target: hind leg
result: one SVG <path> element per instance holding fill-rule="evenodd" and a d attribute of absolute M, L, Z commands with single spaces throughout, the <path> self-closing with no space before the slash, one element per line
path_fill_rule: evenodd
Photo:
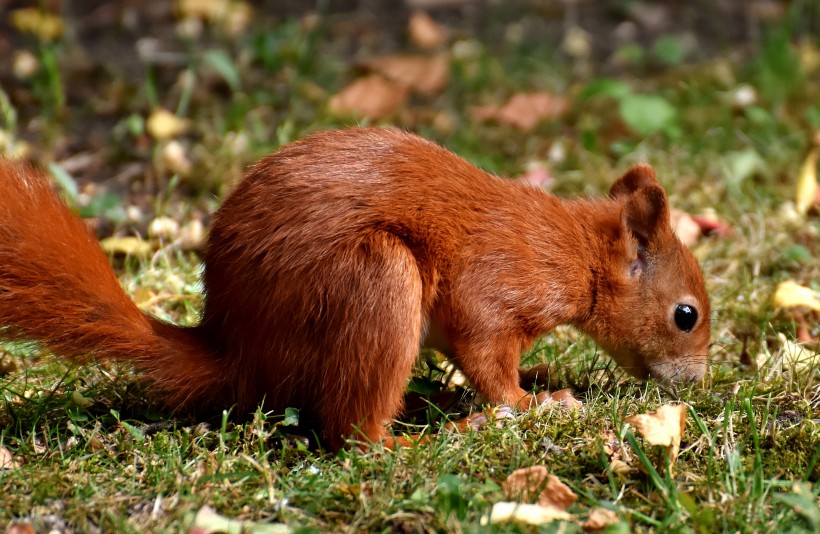
<path fill-rule="evenodd" d="M 335 334 L 326 346 L 332 354 L 323 370 L 321 404 L 316 407 L 323 433 L 332 449 L 342 448 L 345 438 L 352 437 L 375 442 L 387 436 L 386 426 L 401 411 L 406 383 L 419 350 L 423 318 L 421 277 L 415 259 L 401 241 L 389 234 L 380 233 L 372 236 L 356 248 L 337 258 L 333 286 L 335 294 L 328 294 L 327 307 L 331 317 L 335 317 Z"/>

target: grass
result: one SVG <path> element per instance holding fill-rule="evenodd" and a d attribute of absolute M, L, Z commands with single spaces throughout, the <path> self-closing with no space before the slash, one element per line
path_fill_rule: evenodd
<path fill-rule="evenodd" d="M 539 526 L 540 531 L 578 531 L 592 508 L 605 507 L 619 516 L 609 531 L 740 532 L 815 532 L 820 530 L 820 360 L 815 343 L 799 366 L 784 356 L 777 333 L 795 339 L 795 318 L 770 304 L 775 284 L 789 278 L 818 290 L 820 220 L 790 214 L 797 172 L 820 127 L 820 88 L 809 80 L 819 72 L 801 51 L 819 46 L 792 24 L 801 13 L 788 13 L 738 68 L 717 57 L 681 62 L 674 51 L 664 54 L 671 66 L 652 65 L 651 54 L 605 78 L 574 74 L 573 64 L 546 46 L 526 47 L 526 26 L 539 16 L 522 10 L 498 24 L 519 24 L 518 33 L 497 28 L 461 39 L 470 46 L 452 44 L 452 76 L 444 92 L 433 98 L 418 97 L 390 122 L 414 129 L 492 171 L 516 176 L 532 161 L 547 161 L 560 195 L 604 194 L 617 173 L 634 160 L 648 160 L 656 167 L 675 207 L 694 214 L 710 209 L 735 230 L 732 235 L 703 238 L 692 249 L 703 265 L 713 306 L 713 349 L 706 381 L 674 391 L 628 380 L 591 341 L 565 327 L 548 334 L 524 360 L 552 363 L 557 387 L 573 387 L 586 404 L 583 411 L 548 410 L 522 414 L 498 427 L 462 434 L 441 430 L 428 444 L 396 451 L 350 449 L 333 456 L 310 448 L 288 426 L 294 415 L 257 412 L 252 422 L 193 421 L 167 411 L 129 367 L 102 362 L 83 367 L 63 363 L 30 344 L 6 345 L 0 385 L 0 442 L 20 465 L 0 471 L 0 521 L 31 521 L 38 531 L 186 531 L 203 505 L 259 528 L 278 522 L 303 531 L 414 531 L 533 530 L 519 525 L 481 526 L 494 503 L 506 499 L 501 484 L 516 468 L 543 464 L 580 497 L 569 510 L 574 520 Z M 162 194 L 148 204 L 152 211 L 188 220 L 191 208 L 212 209 L 219 191 L 237 180 L 244 166 L 279 145 L 315 130 L 350 123 L 327 113 L 323 101 L 356 76 L 350 58 L 337 52 L 343 20 L 329 15 L 322 23 L 259 20 L 236 38 L 209 26 L 199 41 L 187 42 L 182 65 L 147 65 L 138 80 L 120 72 L 98 89 L 115 100 L 105 116 L 98 101 L 79 106 L 78 89 L 67 82 L 90 74 L 71 63 L 69 37 L 61 45 L 21 42 L 42 59 L 45 70 L 2 101 L 4 144 L 17 150 L 26 145 L 39 160 L 65 159 L 67 143 L 102 157 L 106 174 L 137 161 Z M 166 247 L 151 258 L 116 262 L 125 288 L 160 317 L 193 324 L 201 305 L 198 256 Z M 468 118 L 470 105 L 501 101 L 514 92 L 543 88 L 562 92 L 572 99 L 571 112 L 528 133 L 496 124 L 472 124 Z M 623 420 L 672 400 L 688 405 L 688 423 L 675 472 L 665 469 L 660 449 L 645 444 Z M 195 172 L 177 179 L 161 160 L 164 144 L 145 135 L 144 117 L 159 105 L 191 120 L 193 130 L 183 139 Z M 393 426 L 399 432 L 429 423 L 436 430 L 446 418 L 436 409 L 423 407 Z M 413 389 L 440 388 L 443 375 L 420 360 Z M 98 144 L 79 133 L 113 118 L 113 135 Z M 647 119 L 631 111 L 639 98 L 648 95 L 664 120 Z M 753 104 L 732 104 L 733 93 L 744 86 L 756 91 Z M 46 123 L 34 121 L 40 107 L 55 115 Z M 819 9 L 814 2 L 796 2 L 793 11 Z M 624 459 L 631 469 L 614 471 L 612 459 Z M 817 316 L 808 316 L 810 334 L 818 336 Z M 183 69 L 197 82 L 175 83 Z M 465 396 L 457 411 L 470 403 L 469 389 L 454 393 Z M 127 190 L 117 192 L 124 205 L 134 199 Z M 742 364 L 743 352 L 759 365 Z M 225 56 L 245 59 L 226 65 Z M 550 149 L 561 143 L 562 158 Z"/>

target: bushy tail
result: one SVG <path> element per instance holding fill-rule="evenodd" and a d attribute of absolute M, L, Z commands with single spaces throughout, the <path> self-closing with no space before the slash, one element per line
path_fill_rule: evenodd
<path fill-rule="evenodd" d="M 122 289 L 105 255 L 87 228 L 54 194 L 45 178 L 22 163 L 0 160 L 0 338 L 19 340 L 37 340 L 56 354 L 80 360 L 88 358 L 115 358 L 131 361 L 149 376 L 166 395 L 171 407 L 184 404 L 193 407 L 224 395 L 224 371 L 220 369 L 219 359 L 194 330 L 171 326 L 143 313 Z"/>

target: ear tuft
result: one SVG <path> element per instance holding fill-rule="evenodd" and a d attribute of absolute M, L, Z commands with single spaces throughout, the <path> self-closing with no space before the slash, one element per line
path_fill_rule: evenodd
<path fill-rule="evenodd" d="M 631 195 L 624 205 L 622 219 L 624 226 L 638 239 L 640 244 L 645 246 L 656 237 L 657 233 L 666 229 L 671 231 L 669 206 L 665 192 L 661 186 L 657 184 L 643 186 L 638 191 Z"/>
<path fill-rule="evenodd" d="M 610 190 L 610 196 L 614 198 L 620 196 L 630 195 L 642 187 L 652 185 L 657 185 L 658 183 L 654 169 L 648 163 L 639 163 L 634 165 L 622 176 L 613 184 Z"/>

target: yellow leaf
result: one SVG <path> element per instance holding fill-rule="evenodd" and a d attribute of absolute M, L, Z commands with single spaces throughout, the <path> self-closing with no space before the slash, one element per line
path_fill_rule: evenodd
<path fill-rule="evenodd" d="M 71 396 L 73 401 L 75 405 L 83 409 L 88 408 L 94 404 L 94 401 L 91 399 L 83 396 L 78 390 L 74 390 Z"/>
<path fill-rule="evenodd" d="M 230 0 L 178 0 L 176 7 L 180 16 L 184 18 L 199 18 L 207 20 L 214 20 L 226 16 L 230 9 Z"/>
<path fill-rule="evenodd" d="M 58 15 L 33 7 L 13 10 L 11 14 L 11 23 L 17 30 L 21 32 L 34 34 L 39 39 L 46 42 L 54 41 L 62 36 L 64 29 L 63 21 Z"/>
<path fill-rule="evenodd" d="M 161 108 L 159 108 L 152 113 L 147 120 L 146 127 L 149 134 L 156 139 L 163 140 L 172 138 L 180 135 L 187 131 L 190 125 L 189 121 L 178 117 L 169 111 Z"/>
<path fill-rule="evenodd" d="M 680 443 L 685 427 L 687 407 L 683 404 L 667 404 L 658 408 L 655 413 L 639 414 L 628 417 L 624 421 L 634 426 L 648 444 L 665 446 L 669 454 L 670 464 L 674 464 L 679 453 Z"/>
<path fill-rule="evenodd" d="M 146 257 L 152 253 L 152 248 L 150 243 L 136 237 L 110 237 L 105 239 L 101 240 L 100 245 L 108 254 L 123 254 L 131 256 Z"/>
<path fill-rule="evenodd" d="M 502 501 L 494 504 L 491 511 L 489 519 L 485 517 L 480 521 L 482 525 L 512 522 L 524 523 L 531 525 L 540 525 L 549 522 L 559 520 L 568 520 L 572 518 L 570 514 L 555 507 Z"/>
<path fill-rule="evenodd" d="M 785 309 L 800 307 L 805 307 L 820 312 L 820 301 L 813 290 L 808 287 L 802 286 L 791 280 L 786 280 L 778 285 L 773 297 L 773 304 L 776 308 Z"/>
<path fill-rule="evenodd" d="M 805 215 L 814 202 L 817 188 L 817 163 L 820 156 L 820 149 L 814 148 L 808 154 L 801 168 L 797 181 L 795 201 L 796 209 L 801 215 Z"/>
<path fill-rule="evenodd" d="M 802 344 L 790 341 L 784 334 L 778 332 L 777 336 L 780 343 L 780 355 L 782 359 L 792 370 L 797 372 L 804 371 L 809 371 L 816 366 L 820 354 L 816 349 L 812 350 Z"/>

